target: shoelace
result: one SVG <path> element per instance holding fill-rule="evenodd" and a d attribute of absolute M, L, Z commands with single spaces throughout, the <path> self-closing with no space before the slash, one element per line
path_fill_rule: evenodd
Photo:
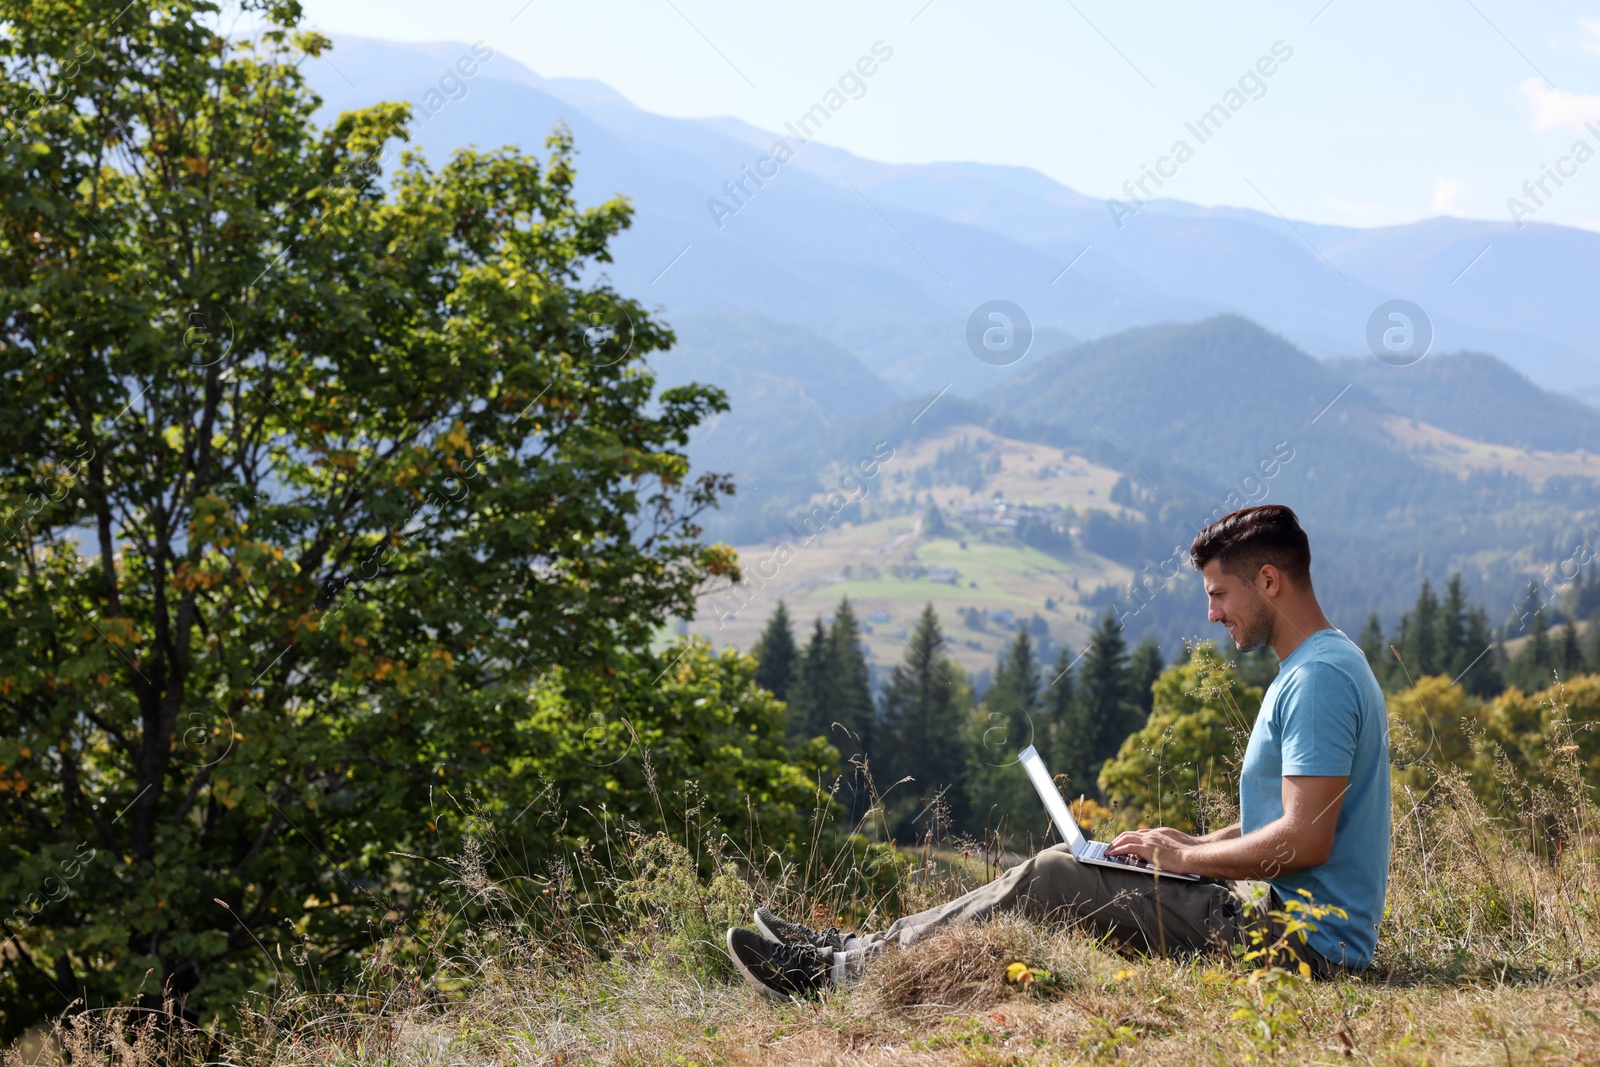
<path fill-rule="evenodd" d="M 798 972 L 810 976 L 821 970 L 823 966 L 818 949 L 808 945 L 791 945 L 780 943 L 770 943 L 767 947 L 767 962 L 776 970 L 782 972 Z"/>

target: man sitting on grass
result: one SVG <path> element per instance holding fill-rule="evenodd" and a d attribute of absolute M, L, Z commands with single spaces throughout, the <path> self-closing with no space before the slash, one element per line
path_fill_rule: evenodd
<path fill-rule="evenodd" d="M 735 964 L 754 986 L 777 997 L 810 996 L 861 971 L 867 960 L 892 944 L 908 945 L 947 922 L 980 920 L 1010 908 L 1040 919 L 1065 919 L 1159 953 L 1195 951 L 1243 943 L 1261 915 L 1309 892 L 1315 904 L 1340 907 L 1347 916 L 1328 915 L 1292 951 L 1320 978 L 1332 977 L 1339 968 L 1365 968 L 1373 959 L 1389 867 L 1390 801 L 1387 713 L 1383 694 L 1361 650 L 1327 620 L 1312 589 L 1308 540 L 1289 507 L 1266 505 L 1233 512 L 1204 528 L 1193 541 L 1190 558 L 1203 577 L 1211 621 L 1222 623 L 1242 653 L 1269 645 L 1280 660 L 1279 673 L 1266 692 L 1240 767 L 1240 822 L 1199 838 L 1167 827 L 1124 832 L 1114 840 L 1108 854 L 1140 857 L 1162 870 L 1208 876 L 1209 881 L 1189 882 L 1076 862 L 1065 844 L 1046 849 L 984 886 L 928 911 L 902 917 L 883 932 L 858 937 L 810 929 L 758 908 L 755 929 L 729 929 L 726 942 Z M 1246 883 L 1265 880 L 1267 896 Z"/>

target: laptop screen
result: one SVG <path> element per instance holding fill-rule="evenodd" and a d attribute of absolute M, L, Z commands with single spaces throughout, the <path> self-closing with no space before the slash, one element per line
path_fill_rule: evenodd
<path fill-rule="evenodd" d="M 1019 755 L 1019 761 L 1034 786 L 1050 817 L 1075 855 L 1079 854 L 1084 848 L 1086 841 L 1054 783 L 1035 747 L 1031 745 Z"/>

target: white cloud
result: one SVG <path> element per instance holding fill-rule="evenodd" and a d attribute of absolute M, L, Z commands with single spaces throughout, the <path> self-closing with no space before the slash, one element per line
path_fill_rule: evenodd
<path fill-rule="evenodd" d="M 1581 94 L 1546 86 L 1542 79 L 1531 76 L 1521 84 L 1520 91 L 1533 107 L 1535 129 L 1570 128 L 1581 129 L 1586 122 L 1600 120 L 1600 95 Z"/>
<path fill-rule="evenodd" d="M 1586 50 L 1600 54 L 1600 19 L 1582 19 L 1579 24 L 1588 32 L 1588 39 L 1580 42 L 1580 46 Z"/>
<path fill-rule="evenodd" d="M 1332 224 L 1364 228 L 1407 224 L 1423 217 L 1419 204 L 1414 202 L 1410 204 L 1384 203 L 1333 195 L 1318 197 L 1316 202 L 1323 212 L 1319 219 L 1324 219 Z"/>
<path fill-rule="evenodd" d="M 1452 178 L 1442 178 L 1436 183 L 1432 196 L 1433 209 L 1444 215 L 1458 216 L 1462 214 L 1460 201 L 1464 192 L 1464 186 L 1460 180 Z"/>

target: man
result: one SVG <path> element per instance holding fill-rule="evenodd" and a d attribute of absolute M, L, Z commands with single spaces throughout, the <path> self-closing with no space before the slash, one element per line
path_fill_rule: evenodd
<path fill-rule="evenodd" d="M 946 922 L 979 920 L 1009 908 L 1040 918 L 1064 918 L 1158 952 L 1193 951 L 1242 943 L 1264 912 L 1309 893 L 1314 903 L 1342 908 L 1347 917 L 1328 915 L 1292 950 L 1319 978 L 1371 964 L 1388 874 L 1390 825 L 1387 715 L 1383 694 L 1360 649 L 1327 620 L 1312 589 L 1308 539 L 1289 507 L 1266 505 L 1238 510 L 1205 527 L 1192 542 L 1191 562 L 1202 573 L 1211 622 L 1222 623 L 1242 653 L 1270 646 L 1280 661 L 1279 674 L 1267 690 L 1241 766 L 1239 823 L 1198 838 L 1167 827 L 1121 833 L 1108 854 L 1140 857 L 1162 870 L 1208 876 L 1209 882 L 1178 881 L 1077 862 L 1064 844 L 1045 850 L 991 882 L 939 907 L 900 919 L 882 933 L 858 937 L 807 929 L 758 908 L 758 930 L 731 929 L 726 939 L 735 964 L 756 987 L 775 996 L 808 996 L 860 971 L 866 961 L 892 944 L 907 945 Z"/>

